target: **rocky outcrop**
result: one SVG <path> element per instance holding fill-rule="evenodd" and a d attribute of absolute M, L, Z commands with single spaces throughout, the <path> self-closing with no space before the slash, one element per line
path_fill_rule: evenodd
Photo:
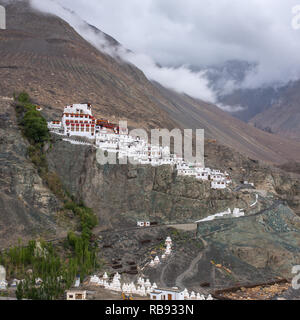
<path fill-rule="evenodd" d="M 19 239 L 26 240 L 30 239 L 36 236 L 42 236 L 53 237 L 60 232 L 55 221 L 55 215 L 60 206 L 59 202 L 43 183 L 32 163 L 27 157 L 27 144 L 17 126 L 14 108 L 5 100 L 0 99 L 0 159 L 1 163 L 0 168 L 0 178 L 1 182 L 0 186 L 0 245 L 5 247 Z"/>
<path fill-rule="evenodd" d="M 106 228 L 120 224 L 134 226 L 138 220 L 144 219 L 161 223 L 173 223 L 192 222 L 228 208 L 237 207 L 243 208 L 253 201 L 253 195 L 235 193 L 229 189 L 223 190 L 212 190 L 209 182 L 199 181 L 193 178 L 176 176 L 175 171 L 169 166 L 154 167 L 150 166 L 118 165 L 100 165 L 96 159 L 96 151 L 94 147 L 77 146 L 61 141 L 56 141 L 47 155 L 50 168 L 60 176 L 65 186 L 77 200 L 82 199 L 87 206 L 92 207 L 99 217 L 100 225 Z"/>

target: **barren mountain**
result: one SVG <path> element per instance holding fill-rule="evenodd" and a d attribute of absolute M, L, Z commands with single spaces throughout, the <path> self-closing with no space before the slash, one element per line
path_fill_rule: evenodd
<path fill-rule="evenodd" d="M 271 107 L 257 115 L 249 122 L 260 128 L 264 128 L 268 127 L 275 133 L 300 141 L 300 80 L 291 84 L 281 91 L 279 98 L 273 103 Z"/>
<path fill-rule="evenodd" d="M 90 101 L 94 106 L 94 111 L 97 116 L 107 117 L 111 120 L 127 119 L 130 126 L 141 127 L 149 129 L 154 127 L 169 128 L 205 128 L 207 138 L 217 139 L 220 144 L 227 145 L 253 158 L 275 163 L 282 163 L 292 160 L 300 161 L 300 143 L 295 142 L 266 133 L 232 117 L 215 106 L 172 91 L 149 81 L 141 71 L 132 65 L 101 52 L 95 48 L 75 32 L 65 21 L 55 16 L 46 15 L 32 10 L 27 2 L 14 1 L 7 5 L 7 30 L 0 30 L 0 96 L 12 96 L 13 92 L 25 89 L 34 98 L 36 103 L 41 104 L 48 117 L 59 118 L 63 105 L 77 102 Z M 110 37 L 108 41 L 114 45 L 119 44 Z M 102 32 L 91 27 L 95 34 Z"/>

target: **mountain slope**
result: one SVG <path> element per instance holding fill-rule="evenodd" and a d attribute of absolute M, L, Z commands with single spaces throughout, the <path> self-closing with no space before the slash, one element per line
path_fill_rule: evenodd
<path fill-rule="evenodd" d="M 223 90 L 226 85 L 233 83 L 238 87 L 245 79 L 248 72 L 256 66 L 243 61 L 232 60 L 218 66 L 213 66 L 208 69 L 207 76 L 214 91 L 218 92 L 218 99 L 224 105 L 232 107 L 231 115 L 246 122 L 249 122 L 266 131 L 276 133 L 289 138 L 295 139 L 300 141 L 300 123 L 299 119 L 300 115 L 300 81 L 291 81 L 287 84 L 280 86 L 263 86 L 259 88 L 248 89 L 244 88 L 238 89 L 226 94 Z M 243 107 L 238 110 L 234 111 L 235 107 Z"/>
<path fill-rule="evenodd" d="M 287 137 L 300 141 L 300 80 L 291 84 L 281 91 L 279 98 L 274 102 L 272 106 L 266 110 L 258 114 L 249 122 L 260 128 L 264 128 L 268 127 L 274 132 Z"/>
<path fill-rule="evenodd" d="M 165 111 L 169 113 L 172 118 L 187 128 L 204 128 L 205 132 L 206 138 L 217 139 L 218 143 L 229 146 L 232 148 L 253 158 L 273 162 L 283 162 L 287 159 L 294 159 L 299 161 L 299 143 L 295 141 L 291 141 L 283 137 L 268 133 L 253 127 L 233 117 L 229 114 L 224 112 L 214 105 L 202 102 L 187 96 L 183 96 L 165 88 L 158 84 L 155 84 L 160 91 L 168 100 L 172 102 L 171 107 L 165 105 L 161 106 Z"/>
<path fill-rule="evenodd" d="M 77 102 L 90 101 L 94 106 L 94 111 L 97 116 L 107 117 L 112 120 L 127 119 L 130 126 L 140 127 L 148 129 L 156 127 L 165 128 L 205 128 L 207 138 L 217 139 L 219 143 L 224 144 L 246 154 L 252 158 L 277 163 L 283 163 L 290 160 L 300 161 L 300 144 L 265 133 L 236 119 L 214 106 L 177 93 L 149 81 L 141 71 L 132 65 L 99 51 L 80 36 L 64 21 L 57 17 L 43 14 L 32 10 L 26 2 L 16 1 L 7 6 L 7 30 L 0 30 L 0 95 L 5 96 L 12 95 L 14 91 L 25 89 L 34 98 L 36 103 L 43 105 L 45 112 L 49 118 L 59 118 L 63 105 Z M 110 38 L 110 42 L 114 45 L 119 44 Z M 100 33 L 94 28 L 90 29 Z"/>
<path fill-rule="evenodd" d="M 1 31 L 0 35 L 1 75 L 1 87 L 0 91 L 2 95 L 10 95 L 16 90 L 25 89 L 34 97 L 38 97 L 37 103 L 53 107 L 52 116 L 59 115 L 64 104 L 87 101 L 91 102 L 97 115 L 113 118 L 125 117 L 131 120 L 131 125 L 146 127 L 172 127 L 177 126 L 168 116 L 161 111 L 151 97 L 155 93 L 152 86 L 141 71 L 131 65 L 115 60 L 108 55 L 101 53 L 81 37 L 65 21 L 53 16 L 47 16 L 31 10 L 27 2 L 16 2 L 7 6 L 7 30 Z"/>

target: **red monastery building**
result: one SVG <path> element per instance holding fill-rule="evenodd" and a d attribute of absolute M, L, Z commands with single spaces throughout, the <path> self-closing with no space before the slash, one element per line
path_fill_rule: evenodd
<path fill-rule="evenodd" d="M 100 131 L 100 129 L 104 127 L 112 130 L 116 133 L 118 133 L 119 129 L 117 125 L 111 123 L 107 120 L 96 119 L 92 114 L 92 109 L 91 104 L 73 104 L 75 105 L 65 106 L 61 121 L 52 121 L 48 123 L 48 128 L 53 131 L 68 136 L 78 136 L 85 137 L 91 139 L 95 139 L 96 133 Z"/>

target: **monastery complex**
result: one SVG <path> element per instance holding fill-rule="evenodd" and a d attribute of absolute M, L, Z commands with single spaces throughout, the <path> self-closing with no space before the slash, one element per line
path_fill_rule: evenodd
<path fill-rule="evenodd" d="M 128 130 L 120 129 L 118 125 L 111 123 L 107 120 L 97 119 L 92 115 L 92 108 L 90 104 L 73 104 L 75 105 L 65 106 L 61 121 L 52 121 L 47 124 L 50 132 L 65 136 L 65 141 L 76 144 L 90 144 L 105 151 L 118 154 L 119 159 L 127 157 L 133 159 L 135 163 L 145 165 L 150 164 L 154 166 L 168 165 L 173 166 L 179 176 L 191 176 L 201 180 L 211 181 L 211 189 L 224 189 L 232 182 L 227 172 L 223 173 L 219 170 L 215 170 L 203 167 L 203 164 L 188 163 L 182 158 L 176 156 L 175 154 L 171 154 L 169 147 L 164 147 L 156 145 L 152 145 L 138 137 L 133 137 L 128 134 Z M 83 142 L 78 139 L 83 138 L 89 139 L 92 143 Z"/>

